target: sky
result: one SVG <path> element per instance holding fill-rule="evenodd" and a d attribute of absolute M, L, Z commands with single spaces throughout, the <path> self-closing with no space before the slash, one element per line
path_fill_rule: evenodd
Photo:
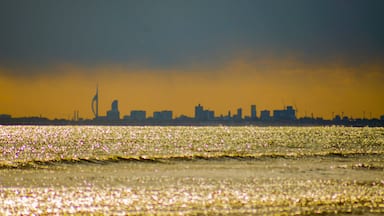
<path fill-rule="evenodd" d="M 109 1 L 101 0 L 0 0 L 0 112 L 16 116 L 45 116 L 51 118 L 71 118 L 74 110 L 78 110 L 81 117 L 92 118 L 91 103 L 97 83 L 99 87 L 99 113 L 104 116 L 114 99 L 119 100 L 120 115 L 129 115 L 130 110 L 147 110 L 149 116 L 156 110 L 174 110 L 174 117 L 183 114 L 193 116 L 194 106 L 199 103 L 206 108 L 216 110 L 216 115 L 225 114 L 242 106 L 244 115 L 249 115 L 251 104 L 256 104 L 258 111 L 280 109 L 287 105 L 293 105 L 298 111 L 298 116 L 321 116 L 327 118 L 337 114 L 358 118 L 384 115 L 384 30 L 382 23 L 384 16 L 384 1 L 380 0 L 264 0 L 113 0 Z"/>

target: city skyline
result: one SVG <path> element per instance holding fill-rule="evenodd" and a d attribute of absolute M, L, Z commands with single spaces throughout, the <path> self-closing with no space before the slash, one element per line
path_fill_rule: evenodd
<path fill-rule="evenodd" d="M 51 119 L 44 116 L 29 116 L 17 117 L 7 114 L 0 114 L 0 124 L 9 125 L 29 125 L 33 124 L 42 125 L 66 125 L 70 124 L 75 125 L 259 125 L 263 126 L 272 125 L 305 125 L 310 126 L 319 125 L 327 126 L 334 125 L 355 126 L 360 127 L 364 126 L 377 127 L 382 127 L 384 122 L 384 115 L 380 115 L 380 118 L 373 117 L 371 113 L 367 116 L 364 110 L 362 117 L 357 117 L 349 116 L 345 113 L 332 113 L 332 117 L 327 119 L 322 116 L 315 116 L 312 112 L 309 117 L 306 112 L 302 117 L 297 115 L 298 111 L 296 106 L 288 105 L 280 109 L 269 110 L 265 109 L 258 111 L 256 103 L 250 105 L 249 113 L 243 111 L 243 107 L 236 108 L 236 113 L 229 109 L 226 114 L 218 114 L 215 110 L 205 108 L 200 103 L 195 106 L 193 116 L 182 114 L 173 116 L 173 110 L 160 110 L 154 111 L 152 116 L 145 110 L 140 109 L 130 110 L 129 115 L 123 115 L 119 109 L 119 101 L 115 98 L 111 104 L 110 109 L 106 111 L 104 115 L 99 112 L 99 87 L 97 84 L 95 94 L 92 98 L 90 108 L 94 118 L 84 118 L 79 115 L 79 110 L 73 110 L 73 117 Z"/>
<path fill-rule="evenodd" d="M 219 114 L 212 109 L 204 109 L 204 106 L 199 103 L 195 107 L 193 115 L 191 116 L 181 113 L 181 115 L 173 116 L 173 110 L 171 109 L 152 111 L 153 115 L 142 109 L 138 109 L 130 110 L 130 115 L 127 114 L 122 117 L 120 115 L 120 111 L 118 108 L 118 100 L 114 99 L 111 105 L 111 109 L 106 111 L 106 115 L 103 115 L 98 112 L 99 103 L 98 99 L 99 91 L 98 84 L 96 87 L 96 92 L 93 98 L 92 97 L 91 109 L 94 116 L 92 120 L 100 120 L 115 121 L 120 120 L 143 121 L 149 119 L 160 120 L 164 120 L 168 121 L 180 118 L 191 118 L 198 121 L 227 120 L 260 120 L 264 121 L 275 120 L 294 121 L 301 118 L 326 119 L 322 116 L 316 116 L 312 113 L 309 115 L 305 112 L 304 116 L 297 116 L 298 112 L 296 105 L 284 105 L 282 109 L 269 110 L 269 109 L 258 110 L 256 104 L 250 104 L 249 113 L 243 112 L 243 107 L 238 107 L 234 113 L 230 108 L 226 114 L 221 113 Z M 371 112 L 367 113 L 363 110 L 363 115 L 359 117 L 348 116 L 345 112 L 337 113 L 333 112 L 331 117 L 327 120 L 342 119 L 374 119 Z M 73 119 L 78 119 L 79 117 L 78 111 L 75 111 L 75 115 Z M 384 114 L 377 118 L 376 119 L 383 119 Z M 163 119 L 164 113 L 167 117 Z"/>
<path fill-rule="evenodd" d="M 384 113 L 382 112 L 373 112 L 369 110 L 361 110 L 355 115 L 351 114 L 348 109 L 345 111 L 339 109 L 339 112 L 335 111 L 331 111 L 332 108 L 327 109 L 330 111 L 324 115 L 312 111 L 307 109 L 302 109 L 297 106 L 296 100 L 287 101 L 283 99 L 280 102 L 276 100 L 275 106 L 268 106 L 251 102 L 247 104 L 241 103 L 237 107 L 236 105 L 224 104 L 223 108 L 217 109 L 215 108 L 218 107 L 209 103 L 204 103 L 207 108 L 215 111 L 215 115 L 218 116 L 222 115 L 225 116 L 228 112 L 235 113 L 238 108 L 242 108 L 247 114 L 251 115 L 251 105 L 257 105 L 257 115 L 259 118 L 261 110 L 269 110 L 271 111 L 284 108 L 287 106 L 292 106 L 297 110 L 296 114 L 297 118 L 310 117 L 320 117 L 326 119 L 332 119 L 335 115 L 344 116 L 351 118 L 380 118 Z M 189 106 L 186 112 L 181 111 L 174 109 L 171 105 L 154 108 L 149 104 L 142 106 L 134 106 L 127 104 L 125 100 L 110 96 L 102 96 L 100 105 L 98 104 L 99 115 L 104 116 L 110 108 L 110 103 L 114 100 L 120 100 L 120 107 L 121 116 L 129 115 L 131 110 L 145 110 L 147 113 L 147 117 L 152 117 L 152 112 L 167 110 L 172 110 L 174 117 L 178 117 L 182 115 L 193 117 L 194 112 L 193 107 L 197 104 L 204 104 L 199 102 L 188 103 Z M 11 112 L 0 112 L 2 114 L 9 114 L 15 117 L 23 117 L 40 116 L 47 117 L 51 119 L 72 119 L 74 111 L 78 112 L 81 118 L 88 119 L 92 119 L 94 114 L 91 108 L 89 108 L 89 104 L 84 101 L 81 104 L 87 104 L 89 109 L 78 109 L 77 106 L 70 104 L 74 108 L 63 115 L 47 115 L 43 112 L 36 112 L 35 114 L 27 115 L 29 114 L 23 115 L 24 114 L 15 115 Z M 203 102 L 208 100 L 199 100 Z M 99 98 L 98 92 L 96 97 Z M 106 101 L 107 97 L 110 101 Z"/>
<path fill-rule="evenodd" d="M 91 107 L 94 117 L 91 119 L 85 119 L 80 116 L 78 110 L 74 110 L 72 118 L 64 119 L 50 119 L 42 116 L 30 117 L 13 117 L 7 114 L 0 114 L 0 124 L 3 125 L 142 125 L 157 125 L 190 126 L 225 125 L 230 126 L 239 125 L 276 126 L 333 126 L 337 125 L 357 127 L 382 127 L 384 124 L 384 115 L 381 115 L 380 118 L 372 118 L 371 112 L 367 118 L 364 112 L 363 118 L 355 118 L 342 114 L 332 114 L 332 119 L 325 119 L 320 116 L 315 117 L 314 115 L 302 117 L 297 117 L 297 110 L 292 106 L 286 106 L 282 109 L 268 110 L 260 110 L 258 116 L 257 107 L 255 104 L 250 105 L 250 109 L 249 113 L 243 112 L 243 107 L 239 107 L 234 114 L 230 109 L 226 115 L 215 113 L 215 110 L 205 109 L 203 105 L 199 104 L 194 107 L 194 116 L 189 116 L 182 114 L 179 116 L 173 116 L 173 110 L 168 110 L 154 111 L 152 116 L 148 115 L 146 110 L 131 110 L 129 115 L 120 116 L 119 104 L 118 100 L 113 100 L 110 110 L 106 110 L 106 115 L 103 115 L 98 112 L 98 87 L 96 87 L 96 93 L 92 99 Z"/>
<path fill-rule="evenodd" d="M 311 116 L 329 118 L 337 114 L 357 118 L 367 117 L 378 118 L 384 113 L 384 30 L 381 26 L 384 19 L 384 2 L 379 0 L 366 1 L 352 0 L 348 1 L 338 0 L 294 0 L 289 2 L 280 0 L 205 0 L 187 1 L 169 0 L 159 1 L 144 0 L 114 1 L 92 0 L 78 1 L 74 0 L 60 1 L 38 0 L 34 2 L 22 0 L 0 1 L 0 113 L 9 114 L 16 117 L 29 116 L 45 116 L 49 118 L 70 118 L 76 109 L 82 118 L 92 118 L 93 114 L 89 107 L 89 98 L 94 96 L 95 83 L 99 83 L 101 92 L 98 96 L 100 113 L 105 113 L 113 100 L 117 99 L 122 116 L 128 114 L 130 110 L 144 109 L 149 112 L 172 109 L 175 117 L 184 114 L 192 117 L 194 105 L 201 104 L 223 115 L 240 107 L 248 111 L 250 104 L 256 104 L 259 110 L 280 109 L 288 104 L 298 108 L 298 117 Z"/>

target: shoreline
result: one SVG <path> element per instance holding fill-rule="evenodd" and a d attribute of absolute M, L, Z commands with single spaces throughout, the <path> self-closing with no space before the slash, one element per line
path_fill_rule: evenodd
<path fill-rule="evenodd" d="M 328 120 L 316 121 L 306 121 L 298 120 L 285 122 L 277 121 L 176 121 L 178 120 L 159 122 L 161 121 L 126 121 L 122 120 L 118 121 L 106 121 L 84 120 L 77 121 L 57 119 L 53 120 L 46 119 L 26 118 L 22 118 L 18 119 L 14 119 L 0 120 L 0 125 L 6 126 L 9 125 L 48 125 L 57 126 L 61 125 L 86 126 L 197 126 L 195 127 L 202 126 L 257 126 L 264 127 L 277 126 L 275 127 L 284 126 L 311 127 L 312 126 L 335 126 L 358 127 L 384 127 L 384 121 L 376 119 L 374 120 L 354 121 L 340 122 Z"/>

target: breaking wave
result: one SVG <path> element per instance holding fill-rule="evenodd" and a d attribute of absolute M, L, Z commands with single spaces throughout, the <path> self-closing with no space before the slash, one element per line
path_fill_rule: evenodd
<path fill-rule="evenodd" d="M 199 161 L 246 160 L 244 161 L 279 159 L 292 159 L 308 157 L 384 157 L 384 128 L 357 128 L 335 127 L 124 127 L 96 126 L 1 126 L 0 131 L 0 169 L 42 168 L 61 165 L 84 164 L 104 164 L 128 162 L 172 163 L 186 161 Z"/>
<path fill-rule="evenodd" d="M 15 161 L 0 161 L 0 169 L 41 169 L 58 166 L 67 165 L 106 165 L 116 163 L 170 163 L 187 162 L 210 161 L 258 161 L 263 160 L 286 159 L 320 158 L 351 158 L 374 157 L 383 157 L 384 153 L 382 152 L 361 153 L 351 152 L 342 153 L 338 152 L 324 152 L 322 153 L 298 154 L 286 154 L 272 153 L 248 155 L 235 155 L 231 154 L 213 155 L 202 155 L 168 156 L 114 156 L 98 157 L 76 158 L 69 158 L 45 160 Z M 361 169 L 384 169 L 384 167 L 368 167 L 363 164 L 354 168 Z"/>

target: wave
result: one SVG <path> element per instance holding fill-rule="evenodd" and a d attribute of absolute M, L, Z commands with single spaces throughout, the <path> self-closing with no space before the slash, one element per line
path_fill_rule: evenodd
<path fill-rule="evenodd" d="M 305 154 L 293 153 L 286 154 L 276 153 L 263 153 L 248 155 L 220 154 L 222 155 L 194 155 L 172 156 L 113 156 L 97 157 L 75 158 L 52 159 L 44 160 L 16 161 L 0 161 L 0 169 L 41 169 L 63 165 L 105 165 L 115 163 L 168 163 L 202 161 L 229 161 L 233 160 L 238 161 L 256 161 L 274 159 L 297 159 L 321 157 L 328 158 L 343 158 L 366 157 L 371 157 L 384 156 L 384 152 L 372 152 L 368 153 L 352 152 L 323 152 L 319 153 L 309 153 Z"/>

